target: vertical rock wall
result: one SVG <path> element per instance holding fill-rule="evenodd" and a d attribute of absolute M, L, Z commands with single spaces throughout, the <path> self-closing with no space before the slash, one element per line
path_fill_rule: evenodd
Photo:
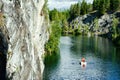
<path fill-rule="evenodd" d="M 5 19 L 5 23 L 6 29 L 8 32 L 8 34 L 7 39 L 8 37 L 9 46 L 7 58 L 7 77 L 13 80 L 41 80 L 41 76 L 43 72 L 44 66 L 42 59 L 42 54 L 44 54 L 44 45 L 48 38 L 48 24 L 46 24 L 45 20 L 43 12 L 42 14 L 42 9 L 44 4 L 44 0 L 1 0 L 0 3 L 0 7 L 1 11 L 4 15 Z"/>

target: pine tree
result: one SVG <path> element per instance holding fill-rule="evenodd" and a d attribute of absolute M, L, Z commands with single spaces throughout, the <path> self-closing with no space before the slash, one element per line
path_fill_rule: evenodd
<path fill-rule="evenodd" d="M 87 4 L 87 12 L 91 12 L 93 9 L 92 4 L 88 3 L 90 4 Z"/>
<path fill-rule="evenodd" d="M 81 14 L 82 15 L 83 15 L 87 13 L 88 13 L 87 9 L 88 11 L 87 6 L 87 2 L 86 4 L 85 0 L 83 0 L 81 4 L 81 12 L 80 10 Z"/>
<path fill-rule="evenodd" d="M 105 0 L 100 0 L 99 9 L 98 10 L 100 14 L 104 14 L 106 10 L 105 5 Z"/>
<path fill-rule="evenodd" d="M 110 10 L 114 11 L 118 10 L 118 9 L 120 6 L 120 0 L 110 0 Z"/>
<path fill-rule="evenodd" d="M 102 0 L 94 0 L 93 3 L 93 10 L 98 10 L 100 7 L 100 1 Z"/>
<path fill-rule="evenodd" d="M 80 16 L 80 4 L 78 2 L 76 5 L 76 16 L 75 14 L 76 18 L 78 16 Z"/>
<path fill-rule="evenodd" d="M 97 5 L 97 1 L 95 0 L 93 2 L 93 10 L 96 10 Z"/>
<path fill-rule="evenodd" d="M 107 8 L 107 12 L 110 8 L 110 0 L 105 0 L 105 5 L 104 3 L 106 10 Z"/>
<path fill-rule="evenodd" d="M 71 5 L 70 9 L 70 13 L 71 19 L 73 19 L 79 16 L 80 16 L 80 6 L 78 2 L 77 4 Z"/>

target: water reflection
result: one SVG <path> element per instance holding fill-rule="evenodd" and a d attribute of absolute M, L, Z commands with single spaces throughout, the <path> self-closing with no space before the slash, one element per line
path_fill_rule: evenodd
<path fill-rule="evenodd" d="M 118 55 L 119 57 L 118 58 L 119 60 L 120 56 L 119 52 L 120 54 L 120 49 L 119 48 L 115 48 L 109 40 L 101 37 L 89 37 L 83 36 L 80 36 L 76 37 L 71 37 L 72 42 L 71 40 L 71 42 L 74 44 L 71 46 L 71 52 L 77 53 L 75 55 L 78 53 L 82 56 L 84 57 L 86 54 L 89 55 L 86 53 L 92 53 L 98 57 L 104 59 L 108 59 L 112 61 L 116 61 L 117 57 L 115 56 Z"/>
<path fill-rule="evenodd" d="M 46 56 L 45 61 L 44 59 L 45 68 L 43 76 L 44 76 L 43 79 L 44 80 L 49 80 L 49 79 L 52 75 L 56 73 L 55 71 L 57 67 L 58 69 L 60 58 L 60 53 L 59 52 L 57 53 L 52 53 L 55 55 L 50 55 Z"/>
<path fill-rule="evenodd" d="M 48 63 L 45 64 L 47 65 L 45 68 L 44 76 L 44 80 L 66 80 L 64 79 L 73 80 L 109 80 L 120 80 L 120 53 L 120 49 L 114 47 L 110 41 L 104 38 L 98 37 L 89 37 L 83 36 L 71 37 L 67 37 L 63 36 L 65 37 L 61 37 L 60 42 L 60 55 L 54 57 L 57 59 L 54 59 L 51 63 L 51 60 L 54 58 L 48 58 Z M 82 69 L 79 63 L 79 59 L 83 58 L 81 57 L 85 57 L 87 62 L 87 64 L 86 68 Z"/>

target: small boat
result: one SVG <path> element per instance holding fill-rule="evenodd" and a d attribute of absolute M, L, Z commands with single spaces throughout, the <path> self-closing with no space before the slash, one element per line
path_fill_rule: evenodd
<path fill-rule="evenodd" d="M 80 62 L 81 67 L 86 67 L 87 63 L 85 60 L 85 58 L 82 58 Z"/>

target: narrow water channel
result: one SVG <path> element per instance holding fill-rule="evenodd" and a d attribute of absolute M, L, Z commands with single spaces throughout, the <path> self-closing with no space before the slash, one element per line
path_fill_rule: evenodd
<path fill-rule="evenodd" d="M 80 36 L 74 37 L 62 36 L 60 39 L 60 54 L 54 56 L 46 62 L 43 78 L 43 80 L 120 80 L 120 49 L 115 48 L 109 40 L 99 37 L 92 37 Z M 85 57 L 87 62 L 87 64 L 86 68 L 82 68 L 79 63 L 79 59 L 83 58 L 81 57 Z"/>

